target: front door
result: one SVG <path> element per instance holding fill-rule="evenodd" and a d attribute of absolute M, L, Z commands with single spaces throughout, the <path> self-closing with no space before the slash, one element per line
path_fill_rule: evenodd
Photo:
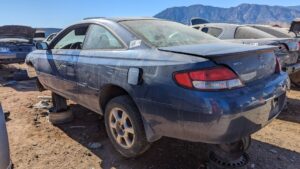
<path fill-rule="evenodd" d="M 76 70 L 75 70 L 79 55 L 88 29 L 88 25 L 77 25 L 70 28 L 61 33 L 54 41 L 50 46 L 50 49 L 47 51 L 45 59 L 40 63 L 48 72 L 49 77 L 45 83 L 45 84 L 55 92 L 65 97 L 76 101 L 78 94 L 78 88 L 77 83 Z"/>
<path fill-rule="evenodd" d="M 107 79 L 103 79 L 103 75 L 111 73 L 108 64 L 104 64 L 109 60 L 110 57 L 119 55 L 120 51 L 125 49 L 124 45 L 108 30 L 102 26 L 94 24 L 91 24 L 83 47 L 78 59 L 78 63 L 76 66 L 77 75 L 78 83 L 78 88 L 80 95 L 79 99 L 81 104 L 97 112 L 102 111 L 100 110 L 99 99 L 100 85 L 103 81 L 107 81 Z"/>

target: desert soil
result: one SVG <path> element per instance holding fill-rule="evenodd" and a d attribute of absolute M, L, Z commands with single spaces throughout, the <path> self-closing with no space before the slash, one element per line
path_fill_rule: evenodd
<path fill-rule="evenodd" d="M 95 113 L 71 102 L 70 107 L 75 116 L 74 121 L 67 124 L 54 126 L 47 121 L 47 109 L 34 109 L 33 106 L 41 100 L 37 96 L 50 96 L 50 91 L 42 92 L 37 91 L 34 80 L 12 81 L 11 74 L 24 67 L 13 65 L 12 66 L 0 68 L 0 86 L 0 99 L 5 110 L 11 113 L 7 124 L 9 136 L 11 155 L 12 160 L 16 169 L 97 169 L 101 168 L 108 169 L 198 169 L 205 169 L 207 149 L 207 145 L 199 143 L 193 143 L 167 138 L 161 140 L 152 144 L 152 148 L 140 157 L 135 159 L 124 159 L 116 152 L 109 141 L 105 132 L 104 123 L 101 117 Z M 300 169 L 300 89 L 293 89 L 288 94 L 288 108 L 282 112 L 280 116 L 269 125 L 253 135 L 253 140 L 252 145 L 248 151 L 250 158 L 250 162 L 246 167 L 260 169 Z M 92 143 L 102 144 L 95 147 L 91 146 Z"/>

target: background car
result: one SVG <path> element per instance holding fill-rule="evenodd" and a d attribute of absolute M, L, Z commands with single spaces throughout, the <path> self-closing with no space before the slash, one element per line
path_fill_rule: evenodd
<path fill-rule="evenodd" d="M 300 70 L 300 64 L 298 63 L 299 45 L 298 40 L 294 38 L 278 38 L 270 34 L 250 26 L 240 25 L 236 24 L 218 23 L 206 23 L 208 24 L 193 25 L 194 28 L 223 40 L 234 43 L 248 44 L 260 46 L 258 45 L 272 45 L 279 46 L 275 52 L 276 56 L 278 57 L 282 67 L 284 71 L 287 71 L 290 75 Z"/>
<path fill-rule="evenodd" d="M 58 33 L 53 33 L 49 35 L 44 41 L 45 42 L 49 43 L 55 38 Z"/>
<path fill-rule="evenodd" d="M 45 31 L 40 30 L 36 30 L 35 34 L 34 35 L 34 41 L 37 42 L 43 42 L 41 41 L 45 40 L 46 37 L 45 32 Z"/>
<path fill-rule="evenodd" d="M 286 96 L 287 74 L 281 71 L 279 63 L 274 54 L 274 46 L 253 46 L 229 43 L 225 43 L 216 38 L 179 23 L 151 18 L 92 18 L 73 25 L 65 29 L 56 36 L 50 44 L 42 43 L 38 45 L 38 49 L 27 56 L 26 63 L 35 70 L 40 83 L 45 88 L 54 92 L 55 107 L 65 107 L 67 98 L 104 116 L 107 133 L 114 147 L 125 157 L 134 157 L 140 155 L 148 149 L 151 142 L 157 141 L 162 137 L 170 137 L 184 140 L 221 145 L 220 150 L 224 147 L 239 153 L 233 155 L 235 159 L 240 157 L 249 145 L 250 135 L 269 123 L 280 113 L 285 104 Z"/>
<path fill-rule="evenodd" d="M 9 152 L 8 136 L 7 135 L 6 125 L 4 113 L 0 102 L 0 151 L 0 169 L 11 169 L 11 162 Z"/>
<path fill-rule="evenodd" d="M 260 30 L 270 34 L 276 37 L 281 38 L 296 38 L 298 42 L 298 43 L 300 47 L 300 38 L 298 38 L 297 34 L 298 34 L 297 30 L 293 30 L 294 29 L 296 29 L 296 23 L 293 23 L 296 21 L 294 21 L 291 26 L 290 31 L 287 29 L 282 28 L 278 28 L 266 25 L 247 25 Z M 286 69 L 289 69 L 288 72 L 293 72 L 290 76 L 291 81 L 295 86 L 300 87 L 300 71 L 299 73 L 300 65 L 300 50 L 299 48 L 298 55 L 298 62 L 294 64 L 288 66 Z M 292 29 L 293 31 L 291 31 Z"/>
<path fill-rule="evenodd" d="M 25 26 L 14 26 L 16 25 L 11 26 L 7 25 L 9 26 L 4 26 L 0 27 L 0 64 L 21 63 L 25 62 L 26 55 L 35 49 L 35 45 L 33 40 L 35 31 L 33 28 Z"/>

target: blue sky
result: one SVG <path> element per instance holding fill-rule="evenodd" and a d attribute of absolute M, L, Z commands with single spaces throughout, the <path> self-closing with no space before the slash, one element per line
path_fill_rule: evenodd
<path fill-rule="evenodd" d="M 253 0 L 251 1 L 239 0 L 170 0 L 1 0 L 0 21 L 0 25 L 13 24 L 18 24 L 29 25 L 35 27 L 60 27 L 62 28 L 86 17 L 95 16 L 103 16 L 107 17 L 114 16 L 152 16 L 169 7 L 180 6 L 187 6 L 195 4 L 211 5 L 221 7 L 227 7 L 236 6 L 242 3 L 252 3 L 272 5 L 292 6 L 296 5 L 300 5 L 300 1 L 296 0 Z"/>

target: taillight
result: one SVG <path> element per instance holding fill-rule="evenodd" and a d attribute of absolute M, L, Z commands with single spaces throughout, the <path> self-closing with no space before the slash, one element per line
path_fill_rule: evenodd
<path fill-rule="evenodd" d="M 183 87 L 192 88 L 203 90 L 213 90 L 226 89 L 230 89 L 243 86 L 243 84 L 236 74 L 228 68 L 221 66 L 217 67 L 212 68 L 193 71 L 183 72 L 178 72 L 174 74 L 174 78 L 177 83 L 178 84 Z"/>
<path fill-rule="evenodd" d="M 278 58 L 276 56 L 276 64 L 275 71 L 276 73 L 280 73 L 282 69 L 281 65 Z"/>
<path fill-rule="evenodd" d="M 298 44 L 298 48 L 300 51 L 300 41 Z"/>

